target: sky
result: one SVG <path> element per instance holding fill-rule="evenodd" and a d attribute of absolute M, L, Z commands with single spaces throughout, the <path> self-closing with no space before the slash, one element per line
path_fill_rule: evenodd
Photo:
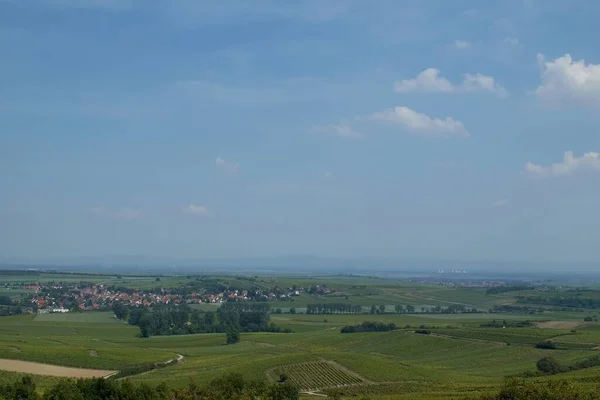
<path fill-rule="evenodd" d="M 600 262 L 598 227 L 600 223 L 600 51 L 598 47 L 600 2 L 581 0 L 376 0 L 0 0 L 0 257 L 52 258 L 128 254 L 196 258 L 308 255 L 327 257 L 429 257 L 470 260 Z"/>

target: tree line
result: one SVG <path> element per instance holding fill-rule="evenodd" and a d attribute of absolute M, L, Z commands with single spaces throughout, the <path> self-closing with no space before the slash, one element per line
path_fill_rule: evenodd
<path fill-rule="evenodd" d="M 299 390 L 289 383 L 278 383 L 268 384 L 263 381 L 246 381 L 241 374 L 231 374 L 212 380 L 207 385 L 199 386 L 192 382 L 186 388 L 180 389 L 169 388 L 163 383 L 154 388 L 144 383 L 139 384 L 126 380 L 109 380 L 101 378 L 93 379 L 62 379 L 41 394 L 30 376 L 25 376 L 10 384 L 0 385 L 0 400 L 7 400 L 161 400 L 278 400 L 297 400 L 299 396 Z"/>
<path fill-rule="evenodd" d="M 316 304 L 308 304 L 306 310 L 306 314 L 358 314 L 362 313 L 362 305 L 355 305 L 340 303 L 318 303 Z"/>
<path fill-rule="evenodd" d="M 412 305 L 395 305 L 393 313 L 400 314 L 447 314 L 470 313 L 479 313 L 480 311 L 474 308 L 468 308 L 464 305 L 460 304 L 452 304 L 446 307 L 438 306 L 429 308 L 421 307 L 419 311 Z M 359 305 L 354 305 L 342 303 L 326 303 L 324 304 L 319 303 L 315 304 L 307 304 L 306 314 L 363 314 L 363 306 Z M 381 314 L 388 313 L 386 305 L 372 305 L 369 309 L 368 313 L 373 314 Z"/>
<path fill-rule="evenodd" d="M 530 290 L 533 288 L 531 285 L 525 284 L 517 284 L 513 285 L 497 286 L 489 288 L 485 291 L 486 296 L 487 295 L 492 294 L 499 294 L 514 291 L 519 291 Z"/>
<path fill-rule="evenodd" d="M 485 394 L 478 398 L 481 400 L 505 400 L 509 399 L 530 400 L 562 400 L 566 399 L 589 400 L 598 399 L 598 393 L 600 393 L 600 386 L 596 384 L 588 385 L 575 385 L 572 380 L 529 381 L 521 378 L 511 378 L 506 380 L 498 392 L 491 394 Z"/>
<path fill-rule="evenodd" d="M 548 305 L 552 306 L 576 308 L 589 308 L 593 309 L 600 308 L 600 298 L 587 298 L 576 296 L 570 296 L 566 297 L 560 296 L 519 296 L 516 303 L 529 304 Z"/>
<path fill-rule="evenodd" d="M 368 321 L 364 321 L 363 323 L 355 325 L 347 325 L 341 328 L 341 333 L 349 333 L 372 332 L 380 332 L 393 331 L 398 327 L 393 323 L 374 322 Z"/>
<path fill-rule="evenodd" d="M 201 312 L 197 310 L 192 310 L 187 304 L 157 305 L 150 310 L 144 307 L 127 307 L 119 303 L 113 304 L 113 310 L 119 319 L 127 320 L 129 324 L 140 327 L 140 336 L 145 337 L 160 335 L 178 335 L 200 333 L 256 332 L 292 332 L 288 329 L 282 329 L 270 321 L 268 305 L 241 303 L 235 303 L 225 303 L 215 312 Z"/>

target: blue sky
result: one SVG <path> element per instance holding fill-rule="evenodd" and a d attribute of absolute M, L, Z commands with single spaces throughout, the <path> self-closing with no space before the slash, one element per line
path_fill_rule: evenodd
<path fill-rule="evenodd" d="M 186 257 L 244 257 L 300 254 L 337 257 L 371 256 L 430 257 L 472 260 L 597 261 L 600 191 L 600 54 L 597 43 L 600 3 L 591 1 L 519 0 L 486 1 L 452 0 L 288 0 L 172 0 L 0 0 L 0 256 L 41 258 L 122 254 Z"/>

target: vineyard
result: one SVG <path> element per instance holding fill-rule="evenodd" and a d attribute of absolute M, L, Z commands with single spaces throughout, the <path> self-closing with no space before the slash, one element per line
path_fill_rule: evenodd
<path fill-rule="evenodd" d="M 281 375 L 285 374 L 288 380 L 303 391 L 318 390 L 326 388 L 330 388 L 356 384 L 362 383 L 365 381 L 357 375 L 345 371 L 338 367 L 333 363 L 323 361 L 289 365 L 278 368 L 276 372 Z"/>

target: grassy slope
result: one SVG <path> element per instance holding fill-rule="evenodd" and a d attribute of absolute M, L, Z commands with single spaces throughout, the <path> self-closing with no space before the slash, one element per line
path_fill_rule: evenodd
<path fill-rule="evenodd" d="M 584 350 L 600 345 L 600 326 L 596 324 L 578 327 L 575 333 L 562 329 L 517 328 L 511 329 L 481 329 L 479 323 L 502 319 L 513 320 L 538 319 L 582 321 L 584 314 L 567 312 L 536 315 L 471 314 L 467 315 L 274 315 L 271 320 L 279 325 L 293 329 L 295 334 L 243 334 L 241 343 L 225 347 L 223 335 L 196 335 L 142 339 L 137 337 L 138 329 L 116 320 L 108 313 L 60 314 L 35 316 L 3 317 L 0 321 L 0 358 L 14 358 L 72 366 L 112 369 L 143 362 L 166 360 L 178 353 L 186 356 L 183 364 L 133 377 L 132 379 L 156 384 L 166 380 L 172 386 L 185 386 L 192 379 L 201 382 L 228 372 L 240 372 L 248 378 L 263 379 L 266 371 L 284 365 L 324 359 L 333 360 L 377 384 L 355 390 L 390 398 L 463 398 L 472 390 L 482 391 L 491 390 L 502 382 L 504 376 L 534 369 L 536 361 L 543 356 L 552 355 L 567 363 L 594 355 L 598 351 Z M 260 285 L 286 287 L 295 284 L 307 286 L 326 283 L 349 294 L 349 298 L 303 296 L 295 302 L 273 303 L 282 308 L 317 302 L 344 302 L 365 305 L 373 304 L 447 305 L 458 302 L 484 309 L 494 304 L 510 303 L 516 293 L 488 296 L 480 289 L 457 289 L 365 278 L 360 281 L 368 287 L 355 289 L 356 279 L 341 277 L 298 280 L 264 278 Z M 339 334 L 342 325 L 359 323 L 366 320 L 392 322 L 399 326 L 424 324 L 437 327 L 433 330 L 440 335 L 418 335 L 404 330 L 383 333 Z M 123 283 L 128 286 L 155 287 L 154 277 L 116 279 L 108 276 L 60 276 L 44 278 L 66 281 L 92 280 L 109 284 Z M 553 351 L 534 349 L 532 343 L 551 338 L 561 343 L 584 344 L 581 350 Z M 593 377 L 594 370 L 571 372 L 573 377 L 584 381 Z M 161 278 L 161 284 L 167 286 L 185 283 L 186 278 Z M 52 378 L 35 378 L 42 386 L 52 382 Z M 17 374 L 1 372 L 0 379 L 12 379 Z"/>

